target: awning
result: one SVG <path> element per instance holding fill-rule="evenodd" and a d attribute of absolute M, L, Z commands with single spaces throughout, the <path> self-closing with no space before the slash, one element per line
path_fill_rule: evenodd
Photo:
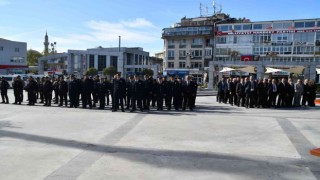
<path fill-rule="evenodd" d="M 236 70 L 239 71 L 251 73 L 256 73 L 255 68 L 254 66 L 247 66 L 249 67 L 240 68 Z"/>
<path fill-rule="evenodd" d="M 280 72 L 285 71 L 281 69 L 277 69 L 268 67 L 265 69 L 268 70 L 264 73 L 269 73 Z"/>
<path fill-rule="evenodd" d="M 320 68 L 317 68 L 316 70 L 317 74 L 320 74 Z"/>
<path fill-rule="evenodd" d="M 303 72 L 305 68 L 302 66 L 296 66 L 298 67 L 293 67 L 286 70 L 287 71 L 291 73 L 298 74 L 303 74 Z"/>
<path fill-rule="evenodd" d="M 219 72 L 228 72 L 236 70 L 235 69 L 227 67 L 223 67 L 223 69 Z"/>

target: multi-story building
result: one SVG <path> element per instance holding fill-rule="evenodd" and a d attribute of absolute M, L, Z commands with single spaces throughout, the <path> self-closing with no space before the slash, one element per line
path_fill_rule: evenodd
<path fill-rule="evenodd" d="M 304 78 L 316 79 L 316 69 L 320 64 L 320 19 L 297 19 L 295 20 L 267 21 L 240 23 L 225 23 L 217 24 L 216 30 L 217 29 L 215 38 L 216 50 L 214 56 L 213 66 L 216 71 L 215 73 L 222 77 L 222 73 L 218 73 L 225 67 L 229 67 L 238 68 L 251 66 L 254 70 L 258 78 L 267 77 L 271 75 L 279 76 L 280 74 L 276 72 L 272 73 L 265 73 L 267 68 L 275 68 L 284 70 L 282 76 L 289 76 L 291 73 Z"/>
<path fill-rule="evenodd" d="M 20 73 L 18 74 L 24 73 L 27 68 L 27 43 L 23 42 L 20 42 L 12 41 L 0 38 L 0 74 L 13 74 Z"/>
<path fill-rule="evenodd" d="M 124 77 L 138 73 L 142 72 L 143 69 L 154 69 L 154 66 L 150 63 L 149 58 L 149 52 L 143 51 L 143 49 L 138 47 L 134 48 L 120 47 L 122 48 L 96 48 L 84 50 L 70 50 L 66 53 L 61 53 L 53 54 L 39 58 L 38 62 L 39 66 L 39 74 L 44 74 L 44 62 L 47 61 L 50 67 L 56 71 L 61 72 L 65 70 L 68 74 L 77 74 L 80 76 L 82 76 L 88 68 L 96 68 L 101 75 L 102 70 L 111 66 L 115 67 Z"/>
<path fill-rule="evenodd" d="M 202 77 L 204 72 L 204 67 L 208 67 L 208 63 L 212 58 L 213 41 L 214 33 L 213 29 L 214 23 L 218 18 L 211 16 L 213 17 L 186 18 L 182 18 L 180 23 L 175 24 L 173 27 L 163 29 L 162 37 L 164 40 L 164 75 L 177 75 L 183 77 L 188 74 L 193 74 L 194 77 L 198 79 L 198 82 L 202 82 Z"/>

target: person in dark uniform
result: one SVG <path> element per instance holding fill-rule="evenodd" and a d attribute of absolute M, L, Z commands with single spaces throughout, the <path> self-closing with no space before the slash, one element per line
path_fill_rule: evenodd
<path fill-rule="evenodd" d="M 106 94 L 108 91 L 108 85 L 106 81 L 105 80 L 102 82 L 98 82 L 97 85 L 98 90 L 97 88 L 97 90 L 99 102 L 99 109 L 104 109 L 106 104 Z"/>
<path fill-rule="evenodd" d="M 58 104 L 59 102 L 59 79 L 58 79 L 54 77 L 53 76 L 52 82 L 53 86 L 54 90 L 53 88 L 54 92 L 54 104 Z"/>
<path fill-rule="evenodd" d="M 143 96 L 146 94 L 144 93 L 145 87 L 145 83 L 141 80 L 140 79 L 138 75 L 135 75 L 134 78 L 133 94 L 132 103 L 132 108 L 130 112 L 134 112 L 136 109 L 136 107 L 137 105 L 139 109 L 140 107 L 140 111 L 143 112 L 143 104 L 142 106 Z"/>
<path fill-rule="evenodd" d="M 84 78 L 82 88 L 82 92 L 81 96 L 82 100 L 82 107 L 85 108 L 86 108 L 88 104 L 90 109 L 92 108 L 92 102 L 91 95 L 93 91 L 94 85 L 94 84 L 93 80 L 88 77 L 90 76 L 85 75 Z"/>
<path fill-rule="evenodd" d="M 10 86 L 8 82 L 6 81 L 4 77 L 1 78 L 0 88 L 2 100 L 2 103 L 4 103 L 8 104 L 9 102 L 8 94 L 7 93 L 8 89 Z"/>
<path fill-rule="evenodd" d="M 163 78 L 161 75 L 158 79 L 157 86 L 156 84 L 156 89 L 157 105 L 157 110 L 163 110 L 163 100 L 165 96 L 166 90 L 166 84 L 163 80 Z"/>
<path fill-rule="evenodd" d="M 265 108 L 266 106 L 266 101 L 267 91 L 265 87 L 265 85 L 264 85 L 266 80 L 264 79 L 265 80 L 260 79 L 258 82 L 257 87 L 257 97 L 258 95 L 257 106 L 259 108 Z"/>
<path fill-rule="evenodd" d="M 293 105 L 293 100 L 295 92 L 294 82 L 293 84 L 291 77 L 289 80 L 288 78 L 287 91 L 288 92 L 287 95 L 288 95 L 287 98 L 287 105 L 288 107 L 292 107 Z"/>
<path fill-rule="evenodd" d="M 278 87 L 277 83 L 275 79 L 272 79 L 272 81 L 270 91 L 270 97 L 271 107 L 276 107 L 276 101 L 278 94 Z"/>
<path fill-rule="evenodd" d="M 315 107 L 315 103 L 316 95 L 317 87 L 314 80 L 310 80 L 308 85 L 309 85 L 310 94 L 308 100 L 308 106 L 311 107 Z"/>
<path fill-rule="evenodd" d="M 280 107 L 284 107 L 286 106 L 287 96 L 287 86 L 286 82 L 284 78 L 283 77 L 281 81 L 278 85 L 278 90 L 279 98 L 278 96 L 277 106 Z"/>
<path fill-rule="evenodd" d="M 107 106 L 109 106 L 110 101 L 110 97 L 109 97 L 112 91 L 112 85 L 108 79 L 107 77 L 104 78 L 103 87 L 104 85 L 107 89 L 106 88 L 106 92 Z"/>
<path fill-rule="evenodd" d="M 225 85 L 224 90 L 224 103 L 227 104 L 228 102 L 229 99 L 230 101 L 230 78 L 228 78 L 225 84 L 223 85 Z"/>
<path fill-rule="evenodd" d="M 246 85 L 245 85 L 246 101 L 246 107 L 248 108 L 250 108 L 248 107 L 253 108 L 254 102 L 255 104 L 254 98 L 256 91 L 256 86 L 257 86 L 255 81 L 254 80 L 252 76 L 250 76 L 250 81 L 247 81 Z"/>
<path fill-rule="evenodd" d="M 79 84 L 77 79 L 76 79 L 74 75 L 71 75 L 70 77 L 70 81 L 68 85 L 69 94 L 69 98 L 70 102 L 69 108 L 74 108 L 72 107 L 77 108 L 79 106 L 77 98 L 79 97 L 78 95 L 80 90 L 79 88 Z"/>
<path fill-rule="evenodd" d="M 165 104 L 167 108 L 167 110 L 171 110 L 172 102 L 173 94 L 174 78 L 173 76 L 170 76 L 169 82 L 168 80 L 166 86 L 166 91 Z"/>
<path fill-rule="evenodd" d="M 18 77 L 15 77 L 13 82 L 12 85 L 14 93 L 15 100 L 13 104 L 21 104 L 22 101 L 20 95 L 20 91 L 23 91 L 23 84 L 21 80 L 20 76 L 16 76 Z"/>
<path fill-rule="evenodd" d="M 236 90 L 236 78 L 233 78 L 232 81 L 231 80 L 229 84 L 230 90 L 230 99 L 229 101 L 231 106 L 233 106 L 233 104 L 236 104 L 237 97 Z"/>
<path fill-rule="evenodd" d="M 304 80 L 303 88 L 303 92 L 302 105 L 304 107 L 306 107 L 306 101 L 307 103 L 310 97 L 310 91 L 309 80 L 307 79 Z"/>
<path fill-rule="evenodd" d="M 124 79 L 120 77 L 120 74 L 116 74 L 116 75 L 113 81 L 113 99 L 112 106 L 113 104 L 112 112 L 114 112 L 118 110 L 119 108 L 119 104 L 120 104 L 122 112 L 124 112 L 124 105 L 123 100 L 125 97 L 125 95 L 126 83 Z"/>
<path fill-rule="evenodd" d="M 59 84 L 59 94 L 60 102 L 59 106 L 63 106 L 63 102 L 64 102 L 66 107 L 68 106 L 68 101 L 67 97 L 68 93 L 68 84 L 64 79 L 63 77 L 60 77 Z"/>
<path fill-rule="evenodd" d="M 126 110 L 129 110 L 130 106 L 131 108 L 133 103 L 134 87 L 134 82 L 135 84 L 134 76 L 130 76 L 128 79 L 128 81 L 126 83 L 126 91 L 127 105 Z"/>
<path fill-rule="evenodd" d="M 195 89 L 197 86 L 195 82 L 193 81 L 191 81 L 191 77 L 190 76 L 186 76 L 186 80 L 183 86 L 183 90 L 184 98 L 183 106 L 182 110 L 186 110 L 186 107 L 188 104 L 190 111 L 193 111 L 193 108 L 194 102 L 193 102 L 196 91 L 196 89 Z"/>
<path fill-rule="evenodd" d="M 242 78 L 239 83 L 238 83 L 236 87 L 237 101 L 236 105 L 239 107 L 239 106 L 244 107 L 245 105 L 245 80 Z"/>
<path fill-rule="evenodd" d="M 178 111 L 182 106 L 182 94 L 183 96 L 182 88 L 183 84 L 182 83 L 181 77 L 178 77 L 176 81 L 174 81 L 173 88 L 173 104 L 176 111 Z"/>
<path fill-rule="evenodd" d="M 38 88 L 37 82 L 34 80 L 32 76 L 30 76 L 28 80 L 29 82 L 25 88 L 25 89 L 28 93 L 28 98 L 29 102 L 28 105 L 35 105 L 36 101 L 36 92 Z"/>
<path fill-rule="evenodd" d="M 44 106 L 51 106 L 52 96 L 52 92 L 54 88 L 52 83 L 48 77 L 45 77 L 45 81 L 43 87 L 44 96 L 45 102 Z"/>
<path fill-rule="evenodd" d="M 93 107 L 96 107 L 96 103 L 98 103 L 99 99 L 99 91 L 100 87 L 97 86 L 100 85 L 100 79 L 99 75 L 96 75 L 93 80 L 93 89 L 92 93 L 93 101 Z"/>
<path fill-rule="evenodd" d="M 153 93 L 152 96 L 152 104 L 151 102 L 153 109 L 156 105 L 157 99 L 157 79 L 153 79 L 152 92 Z"/>
<path fill-rule="evenodd" d="M 44 98 L 43 89 L 43 85 L 45 81 L 45 79 L 43 76 L 40 80 L 40 82 L 38 84 L 38 91 L 40 98 L 40 103 L 44 103 Z"/>
<path fill-rule="evenodd" d="M 218 89 L 217 102 L 220 102 L 218 103 L 224 102 L 224 93 L 225 85 L 225 81 L 222 77 L 218 84 Z"/>
<path fill-rule="evenodd" d="M 153 92 L 153 78 L 151 77 L 147 74 L 144 77 L 145 81 L 144 82 L 145 90 L 144 88 L 143 104 L 144 110 L 150 110 L 150 104 L 152 100 Z"/>

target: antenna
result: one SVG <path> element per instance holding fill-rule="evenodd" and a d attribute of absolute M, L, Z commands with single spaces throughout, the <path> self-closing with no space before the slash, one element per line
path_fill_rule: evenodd
<path fill-rule="evenodd" d="M 213 4 L 214 12 L 214 16 L 216 13 L 216 4 L 215 0 L 213 0 Z"/>
<path fill-rule="evenodd" d="M 202 17 L 202 3 L 200 3 L 200 17 Z"/>

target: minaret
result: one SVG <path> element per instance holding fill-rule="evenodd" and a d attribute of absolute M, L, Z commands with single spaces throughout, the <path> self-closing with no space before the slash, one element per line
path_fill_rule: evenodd
<path fill-rule="evenodd" d="M 48 55 L 49 53 L 49 43 L 48 39 L 47 30 L 46 32 L 44 46 L 45 47 L 44 50 L 44 55 Z"/>

